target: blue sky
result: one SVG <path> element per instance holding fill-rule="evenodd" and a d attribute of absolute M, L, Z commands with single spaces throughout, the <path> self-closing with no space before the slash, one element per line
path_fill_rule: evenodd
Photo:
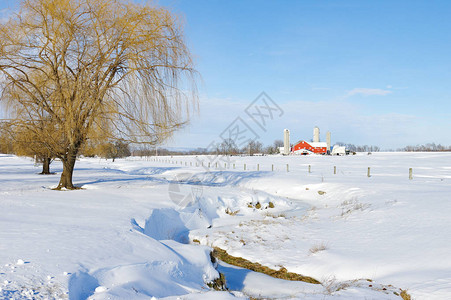
<path fill-rule="evenodd" d="M 203 145 L 214 139 L 239 115 L 247 120 L 243 110 L 264 90 L 284 111 L 282 118 L 273 121 L 266 132 L 258 132 L 263 143 L 268 145 L 275 139 L 280 139 L 284 128 L 290 129 L 292 140 L 311 139 L 313 127 L 319 125 L 324 140 L 326 131 L 332 131 L 332 141 L 378 145 L 385 149 L 430 142 L 451 145 L 451 93 L 449 89 L 451 74 L 451 1 L 218 1 L 159 0 L 160 5 L 169 7 L 184 18 L 187 39 L 196 60 L 197 68 L 202 76 L 200 117 L 194 120 L 191 127 L 173 140 L 176 145 Z"/>
<path fill-rule="evenodd" d="M 199 82 L 200 100 L 200 112 L 194 116 L 191 125 L 168 142 L 168 146 L 191 147 L 206 147 L 211 141 L 220 140 L 219 136 L 238 116 L 258 134 L 261 143 L 268 144 L 281 137 L 284 128 L 291 129 L 291 140 L 311 139 L 314 125 L 320 127 L 322 140 L 327 130 L 332 132 L 332 142 L 377 145 L 384 149 L 431 142 L 451 145 L 451 93 L 449 89 L 451 76 L 451 1 L 335 1 L 272 1 L 158 0 L 159 4 L 169 8 L 184 20 L 186 38 L 203 82 Z M 246 107 L 263 91 L 283 110 L 283 115 L 270 121 L 264 131 L 258 127 L 245 112 Z M 18 1 L 0 0 L 0 10 Z"/>

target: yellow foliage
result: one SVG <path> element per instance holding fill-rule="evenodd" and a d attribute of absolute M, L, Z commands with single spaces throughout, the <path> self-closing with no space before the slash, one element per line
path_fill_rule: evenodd
<path fill-rule="evenodd" d="M 129 142 L 154 144 L 162 142 L 187 123 L 191 110 L 196 107 L 196 93 L 192 62 L 184 41 L 181 27 L 176 17 L 164 8 L 116 0 L 23 0 L 20 12 L 5 23 L 0 24 L 0 84 L 4 87 L 2 101 L 14 125 L 41 148 L 62 160 L 65 169 L 72 173 L 75 157 L 87 140 L 108 140 L 117 139 Z M 192 91 L 189 95 L 181 91 Z"/>

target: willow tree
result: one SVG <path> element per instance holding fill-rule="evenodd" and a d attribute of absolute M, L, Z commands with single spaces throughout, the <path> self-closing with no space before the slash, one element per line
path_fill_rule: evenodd
<path fill-rule="evenodd" d="M 47 142 L 42 142 L 43 137 L 57 139 L 57 131 L 52 131 L 53 128 L 48 120 L 43 119 L 43 120 L 32 124 L 28 122 L 27 126 L 15 126 L 16 121 L 12 122 L 8 131 L 8 135 L 11 140 L 14 154 L 22 156 L 34 157 L 38 162 L 42 163 L 42 171 L 40 174 L 46 175 L 55 174 L 50 172 L 50 165 L 54 157 L 47 146 Z"/>
<path fill-rule="evenodd" d="M 82 145 L 93 136 L 98 135 L 97 130 L 108 127 L 108 140 L 119 139 L 126 142 L 156 144 L 171 136 L 174 131 L 187 124 L 190 113 L 196 106 L 194 72 L 190 55 L 185 43 L 180 22 L 167 9 L 117 0 L 24 0 L 18 13 L 0 26 L 0 80 L 2 87 L 1 99 L 8 109 L 8 118 L 14 120 L 16 125 L 32 130 L 46 119 L 55 134 L 44 134 L 35 138 L 64 164 L 58 188 L 73 189 L 72 176 L 77 155 Z"/>
<path fill-rule="evenodd" d="M 8 121 L 3 120 L 1 121 L 0 122 L 0 153 L 8 154 L 12 154 L 14 151 L 13 141 L 10 134 L 9 135 L 10 126 Z"/>

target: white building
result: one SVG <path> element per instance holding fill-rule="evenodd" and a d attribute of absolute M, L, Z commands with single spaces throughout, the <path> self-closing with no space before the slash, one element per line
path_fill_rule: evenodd
<path fill-rule="evenodd" d="M 344 146 L 334 145 L 334 146 L 332 150 L 331 155 L 346 155 L 346 147 Z"/>

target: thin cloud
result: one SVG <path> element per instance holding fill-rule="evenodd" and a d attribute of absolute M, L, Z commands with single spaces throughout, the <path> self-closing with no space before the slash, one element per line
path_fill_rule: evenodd
<path fill-rule="evenodd" d="M 356 96 L 354 95 L 371 96 L 376 96 L 374 95 L 381 96 L 385 96 L 391 93 L 392 93 L 392 91 L 381 89 L 361 88 L 355 88 L 353 89 L 347 93 L 347 97 Z"/>
<path fill-rule="evenodd" d="M 407 87 L 394 87 L 391 85 L 387 85 L 386 87 L 387 89 L 400 90 L 404 90 L 409 88 Z"/>
<path fill-rule="evenodd" d="M 332 142 L 335 143 L 339 141 L 361 145 L 376 145 L 384 149 L 399 148 L 412 144 L 419 144 L 431 141 L 438 143 L 448 143 L 443 139 L 441 130 L 436 130 L 435 125 L 429 120 L 417 115 L 394 112 L 375 114 L 361 105 L 345 99 L 338 99 L 333 101 L 309 101 L 293 100 L 279 104 L 285 113 L 282 118 L 272 120 L 266 132 L 257 131 L 260 136 L 260 141 L 265 145 L 272 144 L 275 139 L 283 139 L 283 128 L 289 128 L 293 142 L 303 139 L 308 140 L 312 138 L 312 131 L 314 126 L 319 126 L 321 130 L 321 139 L 324 140 L 326 131 L 332 132 Z M 201 99 L 201 113 L 199 117 L 193 118 L 191 126 L 177 133 L 172 140 L 168 141 L 167 146 L 180 147 L 207 147 L 211 141 L 221 141 L 220 134 L 237 116 L 241 116 L 247 124 L 256 130 L 255 124 L 245 118 L 244 110 L 249 102 L 241 99 L 237 100 L 205 97 Z M 445 116 L 440 116 L 444 129 L 449 119 Z"/>

